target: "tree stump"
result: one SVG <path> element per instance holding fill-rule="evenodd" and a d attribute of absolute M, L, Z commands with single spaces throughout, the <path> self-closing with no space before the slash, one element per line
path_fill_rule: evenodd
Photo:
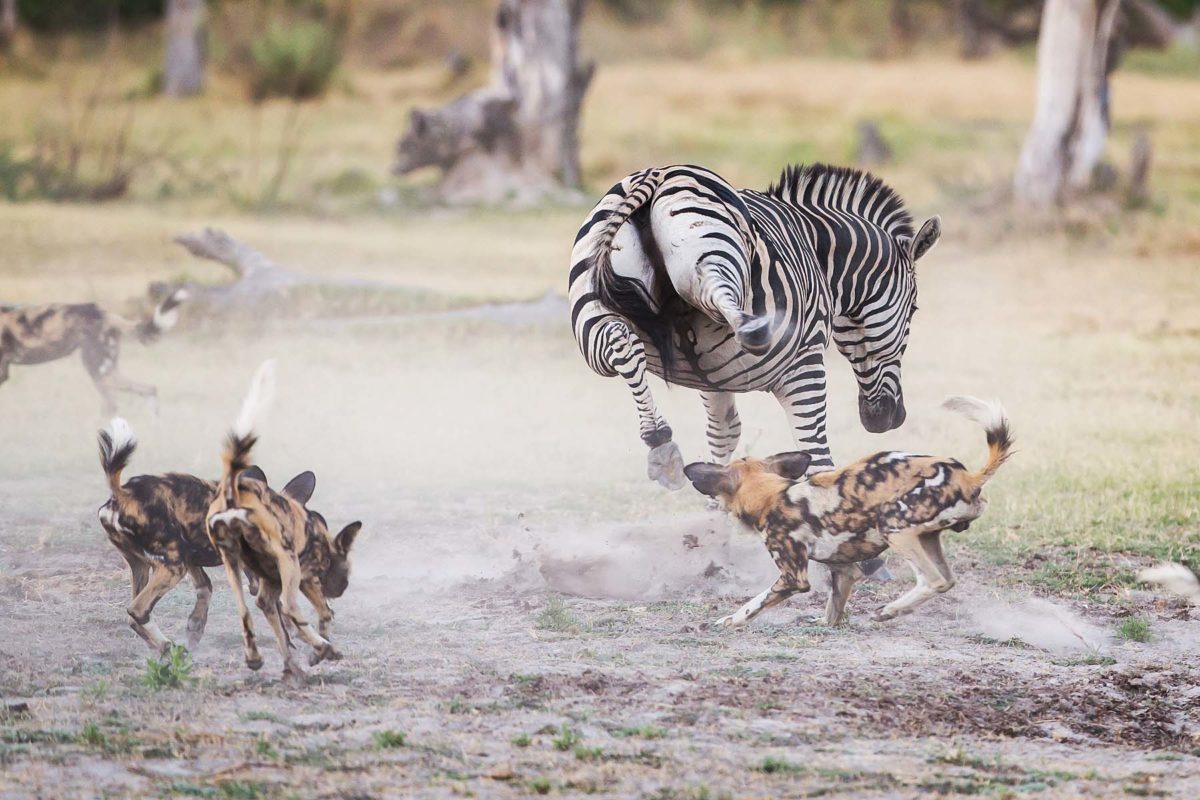
<path fill-rule="evenodd" d="M 413 109 L 408 130 L 398 144 L 394 173 L 402 175 L 431 165 L 444 171 L 437 191 L 441 200 L 455 204 L 466 203 L 535 202 L 550 194 L 579 187 L 578 125 L 582 102 L 594 72 L 594 65 L 580 63 L 578 49 L 583 0 L 499 0 L 492 32 L 492 65 L 490 85 L 467 94 L 436 110 Z"/>
<path fill-rule="evenodd" d="M 166 45 L 163 76 L 163 92 L 169 96 L 189 96 L 201 94 L 204 84 L 205 36 L 204 27 L 204 0 L 168 0 L 166 11 Z"/>
<path fill-rule="evenodd" d="M 1107 77 L 1110 71 L 1109 48 L 1121 0 L 1047 0 L 1044 8 L 1037 50 L 1037 96 L 1035 117 L 1022 149 L 1014 180 L 1014 192 L 1019 201 L 1033 208 L 1046 208 L 1064 201 L 1071 193 L 1086 190 L 1091 182 L 1093 169 L 1102 155 L 1109 127 L 1109 94 Z"/>

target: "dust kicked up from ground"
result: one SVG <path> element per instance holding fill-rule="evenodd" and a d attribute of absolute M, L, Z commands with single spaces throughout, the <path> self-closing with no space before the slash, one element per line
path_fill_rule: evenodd
<path fill-rule="evenodd" d="M 831 630 L 812 623 L 823 600 L 818 589 L 734 632 L 705 627 L 774 580 L 773 565 L 760 543 L 688 492 L 670 494 L 647 482 L 632 408 L 623 386 L 588 374 L 562 326 L 493 309 L 487 313 L 176 334 L 149 350 L 127 347 L 124 371 L 160 384 L 161 413 L 127 404 L 140 444 L 129 474 L 178 470 L 211 476 L 217 471 L 219 446 L 257 363 L 279 358 L 279 399 L 263 424 L 256 459 L 276 486 L 304 468 L 317 471 L 316 507 L 337 527 L 363 519 L 350 591 L 336 605 L 335 638 L 347 658 L 314 668 L 302 688 L 283 685 L 265 624 L 258 627 L 267 663 L 259 674 L 244 668 L 232 601 L 218 579 L 207 635 L 195 654 L 194 683 L 158 691 L 143 684 L 147 650 L 124 623 L 128 573 L 94 518 L 107 493 L 95 456 L 96 400 L 75 362 L 18 370 L 0 394 L 0 415 L 11 421 L 0 478 L 0 690 L 3 694 L 0 796 L 430 797 L 550 794 L 669 798 L 802 796 L 909 797 L 934 795 L 1187 796 L 1200 778 L 1196 716 L 1200 698 L 1197 627 L 1180 608 L 1140 595 L 1129 602 L 1159 609 L 1149 644 L 1117 639 L 1115 611 L 1102 605 L 1031 597 L 1012 588 L 1003 569 L 968 547 L 970 532 L 950 538 L 960 585 L 908 617 L 878 626 L 868 612 L 902 591 L 908 580 L 865 586 L 852 602 L 852 625 Z M 919 439 L 970 460 L 983 453 L 979 433 L 939 415 L 940 379 L 911 390 L 909 430 L 870 439 L 853 419 L 853 388 L 839 368 L 833 379 L 832 435 L 840 456 Z M 742 407 L 747 448 L 761 455 L 789 437 L 770 398 L 750 396 Z M 704 422 L 694 393 L 658 390 L 686 457 L 700 457 Z M 181 635 L 192 593 L 181 586 L 162 602 L 154 615 L 168 634 Z M 1020 436 L 1023 400 L 1009 404 Z M 916 342 L 913 373 L 928 367 Z"/>

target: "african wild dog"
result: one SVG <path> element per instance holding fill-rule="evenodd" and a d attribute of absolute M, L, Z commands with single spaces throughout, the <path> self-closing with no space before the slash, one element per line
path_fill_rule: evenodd
<path fill-rule="evenodd" d="M 254 430 L 256 418 L 269 401 L 273 388 L 273 362 L 268 361 L 259 368 L 235 426 L 228 436 L 223 458 L 225 468 L 207 519 L 209 535 L 221 557 L 242 621 L 246 665 L 254 671 L 263 666 L 242 588 L 240 570 L 259 578 L 257 604 L 271 626 L 284 661 L 284 677 L 299 679 L 304 672 L 294 659 L 284 617 L 313 651 L 309 659 L 310 667 L 325 659 L 339 660 L 341 656 L 330 641 L 333 612 L 326 600 L 342 596 L 348 586 L 350 549 L 362 525 L 353 521 L 333 538 L 322 515 L 305 507 L 315 487 L 315 477 L 292 482 L 279 494 L 263 484 L 239 480 L 250 467 L 250 453 L 257 440 Z M 301 591 L 318 612 L 319 632 L 314 632 L 300 609 L 298 595 Z"/>
<path fill-rule="evenodd" d="M 131 333 L 142 343 L 149 343 L 176 324 L 179 306 L 187 297 L 187 290 L 178 289 L 161 301 L 150 317 L 140 322 L 126 320 L 91 303 L 0 308 L 0 385 L 8 378 L 10 366 L 39 364 L 66 357 L 76 350 L 81 350 L 83 363 L 102 398 L 104 415 L 108 416 L 116 412 L 115 392 L 122 390 L 156 400 L 158 390 L 152 385 L 131 381 L 119 372 L 118 363 L 121 335 Z"/>
<path fill-rule="evenodd" d="M 1138 576 L 1141 581 L 1149 583 L 1185 598 L 1193 604 L 1200 606 L 1200 576 L 1185 564 L 1165 562 L 1154 567 L 1143 569 Z"/>
<path fill-rule="evenodd" d="M 776 582 L 733 614 L 718 619 L 717 625 L 742 625 L 764 610 L 810 588 L 806 567 L 809 559 L 825 563 L 831 571 L 831 587 L 825 615 L 827 625 L 844 623 L 845 607 L 857 577 L 856 564 L 878 556 L 889 547 L 898 552 L 913 569 L 918 584 L 898 599 L 878 609 L 873 618 L 880 622 L 906 613 L 955 585 L 953 573 L 943 554 L 940 536 L 945 528 L 963 532 L 987 507 L 980 490 L 1011 454 L 1012 438 L 1003 407 L 968 397 L 950 397 L 943 406 L 962 414 L 985 427 L 990 459 L 979 472 L 972 472 L 954 459 L 885 451 L 840 468 L 804 477 L 810 461 L 808 453 L 783 453 L 764 460 L 745 458 L 726 466 L 696 462 L 685 467 L 687 476 L 701 493 L 724 501 L 731 513 L 761 533 L 781 573 Z"/>
<path fill-rule="evenodd" d="M 196 587 L 196 602 L 187 624 L 187 647 L 194 650 L 203 636 L 213 585 L 203 569 L 222 564 L 207 535 L 205 520 L 217 490 L 217 483 L 181 473 L 135 477 L 121 485 L 121 474 L 128 465 L 138 443 L 126 421 L 117 417 L 99 436 L 100 461 L 110 487 L 110 497 L 98 511 L 99 518 L 109 538 L 128 563 L 132 574 L 132 601 L 127 610 L 131 626 L 152 649 L 165 654 L 173 644 L 149 618 L 157 603 L 188 574 Z M 240 482 L 265 484 L 266 476 L 258 469 L 241 473 Z"/>

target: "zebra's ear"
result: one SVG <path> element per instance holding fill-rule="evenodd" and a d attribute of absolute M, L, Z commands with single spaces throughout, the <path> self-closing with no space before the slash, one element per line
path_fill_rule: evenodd
<path fill-rule="evenodd" d="M 937 242 L 941 235 L 941 223 L 940 216 L 935 215 L 927 220 L 920 229 L 909 245 L 910 256 L 914 263 L 927 253 Z"/>
<path fill-rule="evenodd" d="M 684 467 L 685 476 L 692 482 L 695 489 L 706 496 L 717 498 L 723 495 L 731 496 L 736 492 L 736 488 L 725 467 L 717 464 L 701 462 L 695 462 Z"/>
<path fill-rule="evenodd" d="M 812 461 L 811 455 L 804 452 L 795 451 L 777 454 L 766 459 L 767 467 L 777 474 L 790 480 L 798 480 L 804 477 Z"/>

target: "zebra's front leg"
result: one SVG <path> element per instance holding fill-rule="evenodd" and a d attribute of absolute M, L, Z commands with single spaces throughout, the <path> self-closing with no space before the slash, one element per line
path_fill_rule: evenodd
<path fill-rule="evenodd" d="M 638 411 L 641 438 L 650 448 L 647 471 L 648 477 L 673 491 L 682 488 L 686 483 L 683 460 L 677 445 L 672 440 L 673 432 L 657 408 L 647 378 L 645 348 L 637 336 L 623 321 L 611 320 L 606 323 L 605 337 L 606 343 L 604 356 L 607 364 L 624 379 L 631 391 Z"/>
<path fill-rule="evenodd" d="M 701 397 L 707 414 L 707 424 L 706 435 L 713 463 L 728 464 L 739 442 L 741 433 L 741 424 L 736 407 L 734 394 L 727 392 L 701 391 Z M 710 511 L 722 509 L 722 503 L 714 497 L 707 500 L 707 507 Z"/>
<path fill-rule="evenodd" d="M 787 414 L 797 449 L 810 454 L 812 458 L 809 473 L 823 471 L 833 467 L 826 431 L 826 413 L 827 391 L 823 349 L 802 353 L 791 372 L 773 392 Z"/>

